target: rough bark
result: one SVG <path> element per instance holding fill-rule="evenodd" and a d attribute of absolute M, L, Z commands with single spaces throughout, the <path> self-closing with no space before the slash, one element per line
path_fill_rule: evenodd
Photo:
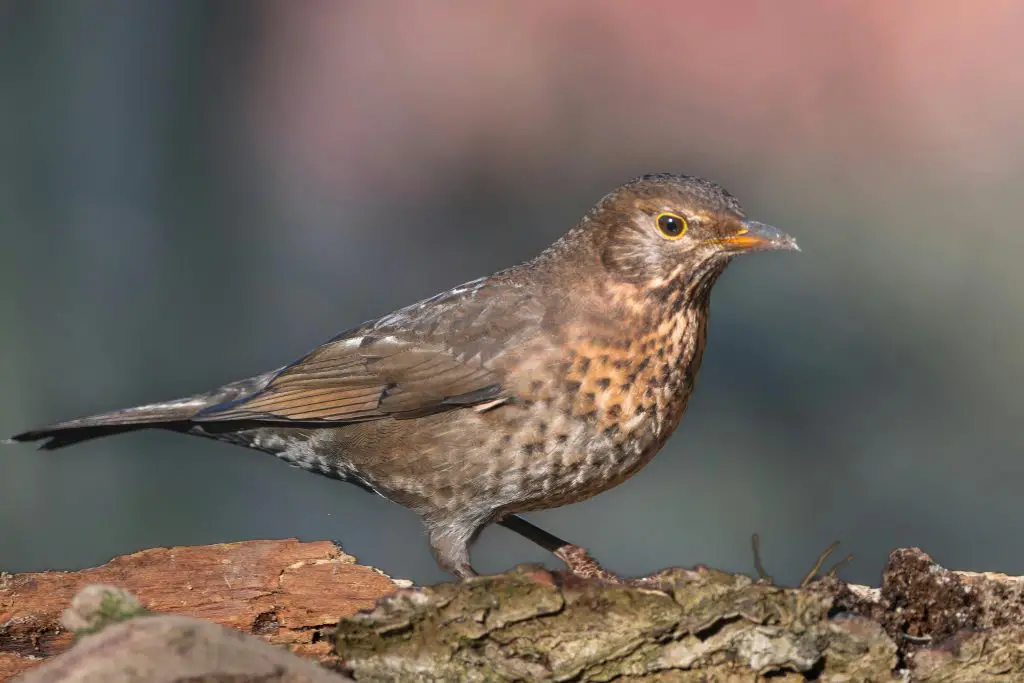
<path fill-rule="evenodd" d="M 1001 682 L 1024 681 L 1024 578 L 947 571 L 916 548 L 893 551 L 879 588 L 850 585 L 828 575 L 800 588 L 785 588 L 708 568 L 672 569 L 625 585 L 582 579 L 527 565 L 500 575 L 418 589 L 396 586 L 375 571 L 357 566 L 331 545 L 288 542 L 301 553 L 317 549 L 288 570 L 253 568 L 261 580 L 235 579 L 249 586 L 231 607 L 211 608 L 219 589 L 209 585 L 208 599 L 178 609 L 173 598 L 196 581 L 168 567 L 158 607 L 138 590 L 143 606 L 153 609 L 203 614 L 321 660 L 334 670 L 324 680 L 343 680 L 342 674 L 361 681 L 415 680 L 716 681 L 844 681 Z M 259 640 L 183 621 L 178 617 L 139 616 L 81 637 L 78 646 L 30 674 L 32 683 L 88 680 L 51 673 L 80 671 L 102 651 L 106 681 L 142 661 L 158 667 L 167 680 L 214 681 L 321 680 L 287 665 L 304 661 L 280 650 L 287 663 L 270 665 Z M 77 603 L 64 622 L 84 634 L 139 613 L 128 597 L 122 595 L 115 610 L 105 588 L 88 608 Z M 325 585 L 305 593 L 306 606 L 299 609 L 272 588 L 286 572 L 325 565 L 352 571 L 339 579 L 332 568 L 312 579 Z M 24 577 L 9 577 L 0 591 L 0 652 L 10 650 L 12 584 L 25 585 Z M 223 648 L 233 654 L 204 659 L 194 650 L 181 654 L 181 629 L 208 654 Z M 339 592 L 351 592 L 348 580 L 373 576 L 355 598 L 337 599 Z M 64 597 L 37 595 L 38 610 L 66 605 Z M 264 631 L 255 617 L 273 611 L 275 627 Z M 166 550 L 161 553 L 207 552 L 200 548 Z M 367 611 L 353 613 L 374 603 L 373 589 L 383 598 Z"/>
<path fill-rule="evenodd" d="M 537 680 L 730 682 L 755 680 L 851 682 L 895 681 L 1001 683 L 1024 680 L 1023 580 L 1002 575 L 949 572 L 917 548 L 892 552 L 881 589 L 849 585 L 829 575 L 800 588 L 783 588 L 709 568 L 671 569 L 629 587 L 566 579 L 538 568 L 522 568 L 509 574 L 412 591 L 404 590 L 381 601 L 375 610 L 343 620 L 336 633 L 336 651 L 344 657 L 345 670 L 357 680 Z"/>
<path fill-rule="evenodd" d="M 254 541 L 193 547 L 155 548 L 119 557 L 100 567 L 73 572 L 47 572 L 0 575 L 0 681 L 70 647 L 73 635 L 59 623 L 60 615 L 80 590 L 91 584 L 109 584 L 128 589 L 151 612 L 184 614 L 260 636 L 273 644 L 286 645 L 300 654 L 319 658 L 330 653 L 330 644 L 321 634 L 344 617 L 373 606 L 378 598 L 397 589 L 396 583 L 376 570 L 358 564 L 333 543 L 325 541 L 306 543 L 290 539 L 274 541 Z"/>

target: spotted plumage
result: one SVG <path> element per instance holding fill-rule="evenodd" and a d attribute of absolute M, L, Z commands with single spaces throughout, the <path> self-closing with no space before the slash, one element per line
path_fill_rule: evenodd
<path fill-rule="evenodd" d="M 294 466 L 356 484 L 415 511 L 423 519 L 439 564 L 462 577 L 471 574 L 468 545 L 483 526 L 498 521 L 545 544 L 552 538 L 511 515 L 584 500 L 629 479 L 657 453 L 681 420 L 694 385 L 705 345 L 710 290 L 732 257 L 743 251 L 796 248 L 792 239 L 770 226 L 746 220 L 738 202 L 718 185 L 692 177 L 661 174 L 635 179 L 600 200 L 573 229 L 533 260 L 457 287 L 344 332 L 288 366 L 196 396 L 64 422 L 14 436 L 15 441 L 46 440 L 41 447 L 50 449 L 113 433 L 156 427 L 215 439 L 274 454 Z"/>

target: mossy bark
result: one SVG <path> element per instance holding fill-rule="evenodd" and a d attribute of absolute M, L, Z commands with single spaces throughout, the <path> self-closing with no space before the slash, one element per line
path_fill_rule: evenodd
<path fill-rule="evenodd" d="M 565 681 L 649 680 L 654 681 L 749 681 L 765 676 L 780 681 L 830 680 L 865 681 L 890 680 L 899 662 L 898 647 L 878 623 L 860 615 L 832 615 L 834 603 L 830 590 L 781 588 L 711 569 L 672 569 L 652 578 L 642 587 L 609 585 L 591 581 L 563 580 L 539 568 L 524 567 L 507 574 L 398 594 L 381 602 L 375 610 L 342 621 L 335 636 L 335 649 L 356 680 Z"/>
<path fill-rule="evenodd" d="M 618 585 L 525 566 L 504 574 L 415 589 L 386 584 L 374 608 L 327 622 L 328 615 L 315 613 L 316 595 L 252 593 L 260 611 L 287 614 L 300 598 L 317 626 L 301 630 L 304 641 L 281 640 L 282 624 L 272 628 L 250 618 L 256 608 L 242 600 L 233 608 L 245 615 L 246 635 L 183 616 L 151 615 L 153 604 L 141 596 L 137 605 L 130 596 L 109 587 L 87 589 L 64 616 L 63 627 L 77 632 L 76 646 L 28 674 L 25 683 L 83 683 L 89 680 L 128 681 L 147 665 L 154 681 L 334 681 L 352 679 L 363 681 L 671 681 L 701 683 L 752 681 L 865 683 L 883 681 L 1002 683 L 1024 682 L 1024 578 L 948 571 L 915 548 L 892 552 L 880 588 L 849 585 L 829 575 L 794 589 L 708 568 L 673 569 Z M 324 604 L 330 603 L 332 574 L 319 574 Z M 0 653 L 4 652 L 12 622 L 0 623 Z M 319 563 L 290 566 L 329 566 L 340 559 L 333 550 Z M 285 647 L 322 663 L 315 668 Z M 288 552 L 308 555 L 310 550 L 292 546 Z M 0 597 L 19 577 L 8 577 Z M 101 678 L 85 677 L 88 671 L 101 672 Z M 287 609 L 274 601 L 293 603 Z"/>

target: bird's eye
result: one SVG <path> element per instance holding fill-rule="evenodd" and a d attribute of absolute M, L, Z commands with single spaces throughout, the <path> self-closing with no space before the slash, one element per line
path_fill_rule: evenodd
<path fill-rule="evenodd" d="M 661 213 L 657 219 L 657 224 L 660 231 L 664 237 L 671 240 L 675 240 L 681 238 L 685 233 L 688 227 L 687 221 L 682 217 L 678 215 L 670 213 Z"/>

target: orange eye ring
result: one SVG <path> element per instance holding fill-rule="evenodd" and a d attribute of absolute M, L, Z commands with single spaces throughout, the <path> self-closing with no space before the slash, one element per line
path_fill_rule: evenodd
<path fill-rule="evenodd" d="M 673 213 L 663 213 L 658 215 L 656 221 L 659 231 L 663 237 L 669 240 L 677 240 L 684 236 L 688 228 L 688 223 L 685 218 Z"/>

